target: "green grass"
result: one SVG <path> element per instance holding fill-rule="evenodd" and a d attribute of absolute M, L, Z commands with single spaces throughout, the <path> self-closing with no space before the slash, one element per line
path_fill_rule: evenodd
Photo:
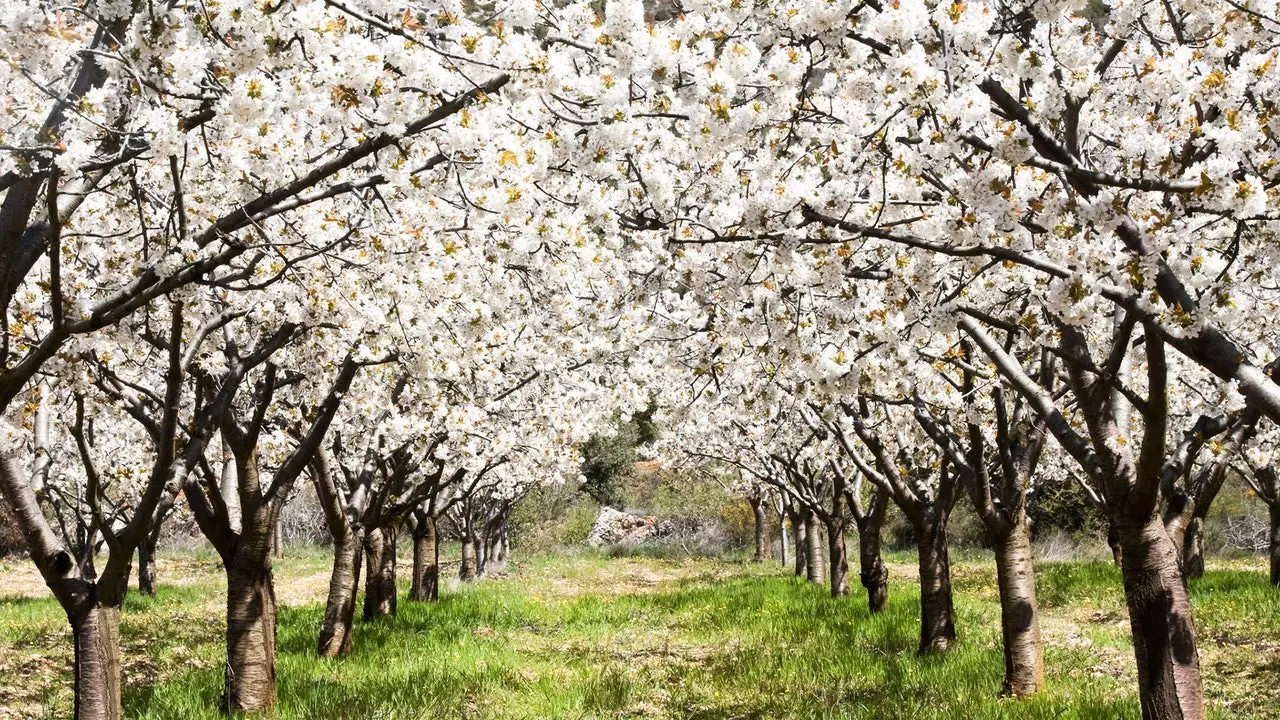
<path fill-rule="evenodd" d="M 889 609 L 870 617 L 861 596 L 834 602 L 824 590 L 793 579 L 775 564 L 760 566 L 734 559 L 617 557 L 588 554 L 532 559 L 509 576 L 443 592 L 440 604 L 401 603 L 393 620 L 358 624 L 353 656 L 321 661 L 313 649 L 323 609 L 315 600 L 316 580 L 327 568 L 324 550 L 294 553 L 277 567 L 278 594 L 312 601 L 281 609 L 278 633 L 279 718 L 587 718 L 642 717 L 718 718 L 1139 718 L 1119 574 L 1110 564 L 1041 564 L 1038 571 L 1049 675 L 1047 692 L 1029 702 L 996 699 L 1002 676 L 994 570 L 979 552 L 956 557 L 954 573 L 960 642 L 946 657 L 917 658 L 918 597 L 908 578 L 910 556 L 893 556 Z M 131 597 L 123 617 L 127 718 L 215 718 L 222 677 L 221 576 L 211 558 L 183 557 L 163 576 L 157 598 Z M 1240 564 L 1212 571 L 1192 588 L 1213 718 L 1280 718 L 1280 595 L 1254 565 Z M 12 697 L 21 716 L 64 717 L 67 713 L 69 648 L 64 616 L 50 600 L 0 600 L 0 708 Z"/>

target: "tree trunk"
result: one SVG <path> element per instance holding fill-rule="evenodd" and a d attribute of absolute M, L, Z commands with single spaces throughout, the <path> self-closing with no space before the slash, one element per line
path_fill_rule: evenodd
<path fill-rule="evenodd" d="M 363 555 L 364 531 L 352 529 L 334 545 L 334 561 L 326 604 L 325 614 L 318 642 L 318 654 L 322 657 L 332 657 L 350 654 L 352 647 L 355 601 L 358 589 L 361 560 Z"/>
<path fill-rule="evenodd" d="M 824 584 L 826 580 L 824 562 L 822 551 L 822 535 L 818 529 L 819 523 L 813 512 L 804 512 L 804 518 L 806 542 L 806 565 L 808 582 L 819 585 Z"/>
<path fill-rule="evenodd" d="M 155 556 L 156 540 L 149 532 L 139 543 L 137 550 L 138 560 L 138 590 L 142 595 L 155 596 L 155 587 L 156 567 Z"/>
<path fill-rule="evenodd" d="M 414 535 L 414 554 L 413 579 L 410 600 L 433 602 L 438 600 L 439 558 L 439 549 L 437 525 L 434 518 L 428 517 L 421 519 Z"/>
<path fill-rule="evenodd" d="M 807 560 L 808 556 L 804 522 L 800 521 L 798 514 L 791 518 L 793 537 L 793 550 L 795 555 L 794 562 L 794 573 L 796 577 L 805 577 L 807 569 Z"/>
<path fill-rule="evenodd" d="M 881 557 L 881 525 L 879 517 L 873 521 L 869 518 L 859 529 L 860 582 L 867 591 L 869 611 L 873 614 L 883 612 L 887 606 L 887 589 L 888 571 Z"/>
<path fill-rule="evenodd" d="M 848 574 L 848 564 L 845 523 L 842 518 L 838 518 L 833 522 L 827 525 L 829 552 L 828 552 L 831 594 L 833 598 L 846 597 L 850 594 L 850 588 Z"/>
<path fill-rule="evenodd" d="M 1162 522 L 1154 515 L 1142 524 L 1122 520 L 1115 523 L 1122 553 L 1124 586 L 1138 668 L 1139 694 L 1144 720 L 1202 720 L 1205 716 L 1202 687 L 1191 604 L 1179 564 L 1176 546 L 1166 533 Z"/>
<path fill-rule="evenodd" d="M 1038 620 L 1033 558 L 1029 530 L 1024 518 L 1023 522 L 1014 523 L 1005 537 L 996 538 L 995 550 L 1001 610 L 1001 624 L 1005 664 L 1005 678 L 1002 695 L 1028 698 L 1044 688 L 1044 668 L 1043 649 Z"/>
<path fill-rule="evenodd" d="M 366 592 L 363 610 L 363 619 L 369 621 L 395 616 L 397 598 L 396 571 L 398 533 L 394 525 L 370 531 L 369 538 L 378 537 L 372 542 L 366 542 L 366 546 L 375 549 L 368 559 L 369 565 L 366 571 Z"/>
<path fill-rule="evenodd" d="M 925 511 L 914 523 L 918 549 L 918 560 L 921 590 L 921 630 L 919 652 L 923 654 L 947 651 L 956 638 L 945 517 L 938 517 L 935 511 Z"/>
<path fill-rule="evenodd" d="M 1275 587 L 1280 588 L 1280 502 L 1269 504 L 1270 522 L 1270 582 Z"/>
<path fill-rule="evenodd" d="M 749 497 L 749 501 L 753 511 L 755 527 L 755 554 L 753 558 L 755 562 L 763 562 L 768 559 L 771 554 L 768 533 L 767 520 L 763 500 L 756 497 Z"/>
<path fill-rule="evenodd" d="M 1182 564 L 1184 576 L 1187 580 L 1196 579 L 1203 577 L 1205 568 L 1204 562 L 1203 535 L 1203 518 L 1196 516 L 1192 516 L 1187 523 L 1183 544 L 1183 560 Z"/>
<path fill-rule="evenodd" d="M 1122 551 L 1118 533 L 1113 524 L 1110 524 L 1108 530 L 1107 541 L 1113 556 L 1113 561 L 1116 567 L 1122 567 Z"/>
<path fill-rule="evenodd" d="M 227 656 L 223 709 L 229 713 L 265 711 L 274 707 L 276 678 L 275 655 L 276 606 L 269 552 L 269 538 L 263 537 L 261 541 L 237 550 L 227 566 Z"/>
<path fill-rule="evenodd" d="M 785 569 L 790 563 L 788 543 L 788 535 L 786 525 L 786 517 L 784 513 L 779 513 L 779 532 L 780 558 L 781 564 Z"/>
<path fill-rule="evenodd" d="M 468 530 L 464 530 L 461 552 L 461 562 L 459 574 L 460 579 L 465 582 L 470 582 L 475 580 L 477 573 L 477 566 L 475 550 L 476 546 L 474 534 Z"/>
<path fill-rule="evenodd" d="M 274 530 L 272 534 L 272 539 L 273 557 L 279 559 L 284 559 L 283 528 L 283 521 L 278 518 L 275 522 Z"/>
<path fill-rule="evenodd" d="M 114 607 L 94 606 L 77 618 L 71 619 L 74 648 L 74 719 L 79 720 L 118 720 L 121 716 L 120 645 L 119 632 L 120 610 Z"/>

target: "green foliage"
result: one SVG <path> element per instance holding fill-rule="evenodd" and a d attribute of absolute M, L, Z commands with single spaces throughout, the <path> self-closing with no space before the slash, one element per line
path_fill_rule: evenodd
<path fill-rule="evenodd" d="M 583 457 L 582 472 L 585 479 L 580 489 L 601 505 L 620 508 L 624 500 L 623 494 L 625 483 L 634 476 L 634 466 L 639 458 L 636 447 L 655 441 L 658 437 L 658 428 L 652 419 L 654 408 L 650 407 L 624 421 L 620 419 L 615 420 L 615 433 L 611 435 L 598 435 L 590 437 L 581 449 Z"/>
<path fill-rule="evenodd" d="M 1029 504 L 1028 515 L 1031 522 L 1033 538 L 1038 539 L 1050 532 L 1062 531 L 1074 536 L 1084 538 L 1106 538 L 1106 521 L 1098 509 L 1093 506 L 1077 483 L 1069 479 L 1041 483 Z"/>

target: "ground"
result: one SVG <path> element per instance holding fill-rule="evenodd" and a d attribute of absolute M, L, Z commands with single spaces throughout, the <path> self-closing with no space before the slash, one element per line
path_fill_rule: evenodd
<path fill-rule="evenodd" d="M 526 559 L 504 577 L 445 589 L 438 605 L 409 604 L 402 594 L 397 619 L 357 626 L 355 652 L 347 659 L 323 661 L 314 654 L 330 557 L 322 548 L 293 548 L 277 565 L 280 718 L 440 719 L 449 718 L 1139 718 L 1119 573 L 1107 563 L 1042 563 L 1037 571 L 1047 651 L 1048 690 L 1033 701 L 998 700 L 1002 672 L 994 568 L 981 553 L 956 557 L 954 573 L 960 642 L 946 657 L 917 658 L 918 608 L 910 555 L 892 556 L 889 610 L 869 617 L 862 595 L 834 602 L 824 590 L 794 579 L 777 563 L 760 565 L 737 559 L 615 557 L 575 553 Z M 160 559 L 158 597 L 129 596 L 123 623 L 127 718 L 214 718 L 222 679 L 223 577 L 214 555 L 175 552 Z M 1192 587 L 1207 689 L 1214 718 L 1280 718 L 1280 592 L 1268 587 L 1261 562 L 1219 561 Z M 0 561 L 0 718 L 69 717 L 71 646 L 65 619 L 27 561 Z"/>

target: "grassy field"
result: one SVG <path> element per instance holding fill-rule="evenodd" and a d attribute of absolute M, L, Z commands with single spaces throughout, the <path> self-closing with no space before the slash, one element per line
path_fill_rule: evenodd
<path fill-rule="evenodd" d="M 402 602 L 393 621 L 359 625 L 352 657 L 325 662 L 314 655 L 329 558 L 322 549 L 298 549 L 276 567 L 279 601 L 279 712 L 280 718 L 643 718 L 1139 718 L 1119 573 L 1104 563 L 1041 563 L 1039 585 L 1049 673 L 1047 693 L 1029 702 L 996 699 L 1002 673 L 994 569 L 983 555 L 957 557 L 954 571 L 961 646 L 945 657 L 916 658 L 918 608 L 909 555 L 893 557 L 889 611 L 872 619 L 861 596 L 841 601 L 790 577 L 778 564 L 756 565 L 731 559 L 610 558 L 591 554 L 525 559 L 507 577 L 447 590 L 435 606 Z M 183 554 L 162 558 L 158 597 L 129 596 L 123 623 L 127 718 L 216 718 L 223 657 L 222 576 L 213 555 Z M 1216 718 L 1280 718 L 1280 592 L 1268 588 L 1260 563 L 1216 563 L 1193 590 L 1208 695 Z M 39 597 L 40 585 L 29 564 L 9 561 L 0 565 L 0 629 L 0 718 L 69 717 L 70 644 L 65 618 L 52 600 Z"/>

